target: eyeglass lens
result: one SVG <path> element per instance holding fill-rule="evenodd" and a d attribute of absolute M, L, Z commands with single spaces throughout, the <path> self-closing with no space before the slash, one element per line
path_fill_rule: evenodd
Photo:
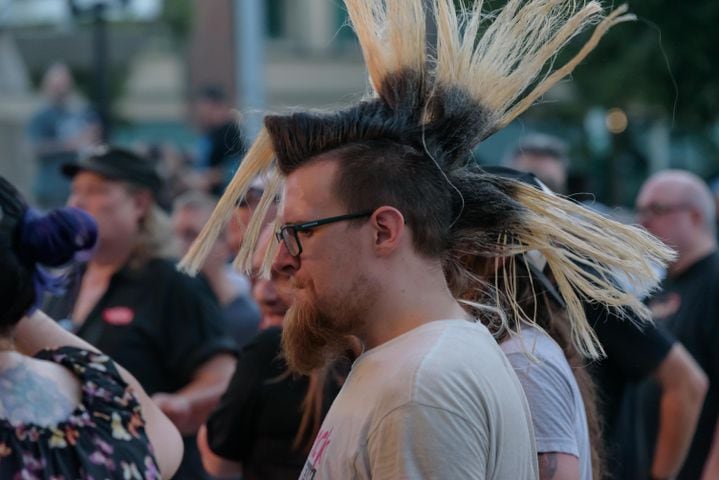
<path fill-rule="evenodd" d="M 283 228 L 281 232 L 282 239 L 290 255 L 295 256 L 299 255 L 300 251 L 300 247 L 298 238 L 294 229 L 290 228 Z"/>

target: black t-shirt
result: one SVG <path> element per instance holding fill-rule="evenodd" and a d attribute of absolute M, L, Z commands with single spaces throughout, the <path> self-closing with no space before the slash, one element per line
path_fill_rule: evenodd
<path fill-rule="evenodd" d="M 201 281 L 178 272 L 173 262 L 163 259 L 154 259 L 137 268 L 124 267 L 113 275 L 106 291 L 75 333 L 99 349 L 125 368 L 137 379 L 149 395 L 160 392 L 174 393 L 190 382 L 196 369 L 213 356 L 222 352 L 236 353 L 235 342 L 225 333 L 218 304 L 209 294 Z M 47 298 L 43 309 L 66 326 L 72 326 L 71 317 L 84 273 L 84 265 L 78 264 L 69 275 L 69 286 L 65 295 Z M 185 448 L 182 463 L 174 478 L 178 480 L 207 478 L 202 467 L 194 436 L 184 438 Z"/>
<path fill-rule="evenodd" d="M 662 291 L 649 302 L 656 322 L 674 334 L 700 365 L 709 378 L 710 386 L 687 458 L 677 480 L 699 479 L 710 449 L 719 415 L 719 255 L 716 251 L 697 262 L 678 276 L 666 280 L 662 286 Z M 639 447 L 629 474 L 646 474 L 650 466 L 658 431 L 659 407 L 659 389 L 655 382 L 648 381 L 637 386 L 627 398 L 627 439 Z"/>
<path fill-rule="evenodd" d="M 606 357 L 589 365 L 589 369 L 597 388 L 599 410 L 604 422 L 606 438 L 614 435 L 624 393 L 628 385 L 644 380 L 656 371 L 669 352 L 674 342 L 673 337 L 663 330 L 652 324 L 643 324 L 635 318 L 631 318 L 631 313 L 625 318 L 618 316 L 617 312 L 607 308 L 585 303 L 585 313 L 589 322 L 593 327 L 606 353 Z"/>
<path fill-rule="evenodd" d="M 613 309 L 585 304 L 585 313 L 606 353 L 606 357 L 591 364 L 588 369 L 596 385 L 598 408 L 602 421 L 602 434 L 604 442 L 604 464 L 606 477 L 615 479 L 634 478 L 624 476 L 622 460 L 627 452 L 623 452 L 625 438 L 623 404 L 626 394 L 636 383 L 644 380 L 654 373 L 668 354 L 674 342 L 673 338 L 664 331 L 653 324 L 640 324 L 638 320 L 627 317 L 620 317 Z"/>
<path fill-rule="evenodd" d="M 308 452 L 291 448 L 300 425 L 302 405 L 309 383 L 307 377 L 299 377 L 288 374 L 285 361 L 280 357 L 281 345 L 281 328 L 270 328 L 262 332 L 243 349 L 238 359 L 237 367 L 229 386 L 222 398 L 220 404 L 207 421 L 208 444 L 213 452 L 226 459 L 241 462 L 244 479 L 296 479 L 300 475 Z M 324 414 L 339 391 L 339 385 L 331 380 L 324 388 Z"/>
<path fill-rule="evenodd" d="M 239 348 L 243 347 L 256 336 L 259 330 L 259 324 L 261 320 L 261 313 L 259 307 L 249 294 L 240 294 L 227 304 L 220 306 L 222 315 L 223 325 L 228 335 L 234 340 Z M 203 284 L 207 293 L 219 304 L 220 302 L 209 283 L 206 277 L 200 273 L 197 277 Z"/>
<path fill-rule="evenodd" d="M 177 271 L 174 264 L 165 259 L 153 259 L 138 268 L 125 267 L 111 277 L 107 290 L 75 333 L 102 351 L 133 374 L 149 395 L 159 392 L 175 392 L 191 381 L 194 370 L 215 354 L 235 351 L 234 341 L 225 335 L 218 306 L 206 292 L 199 281 Z M 48 297 L 43 309 L 52 317 L 60 321 L 70 319 L 85 270 L 79 265 L 70 275 L 70 284 L 66 295 Z"/>

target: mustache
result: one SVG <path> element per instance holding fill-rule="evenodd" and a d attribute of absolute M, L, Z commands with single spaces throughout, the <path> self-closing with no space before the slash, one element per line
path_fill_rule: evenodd
<path fill-rule="evenodd" d="M 309 282 L 297 280 L 293 277 L 282 285 L 277 285 L 277 290 L 278 294 L 289 307 L 295 306 L 303 300 L 298 296 L 298 292 L 303 290 L 305 291 L 309 290 Z M 308 308 L 305 305 L 303 309 Z"/>
<path fill-rule="evenodd" d="M 308 282 L 301 280 L 296 277 L 292 276 L 294 277 L 289 278 L 288 284 L 288 288 L 293 289 L 291 290 L 303 289 L 307 287 L 308 286 Z"/>
<path fill-rule="evenodd" d="M 282 345 L 284 356 L 290 371 L 302 374 L 307 374 L 314 370 L 330 363 L 338 358 L 345 356 L 355 343 L 355 337 L 365 328 L 366 322 L 367 306 L 372 304 L 377 297 L 378 287 L 364 278 L 359 278 L 348 288 L 337 291 L 324 291 L 320 296 L 309 279 L 306 283 L 299 281 L 293 281 L 293 289 L 307 288 L 307 294 L 297 295 L 297 290 L 293 290 L 294 298 L 284 320 L 282 336 Z"/>
<path fill-rule="evenodd" d="M 290 371 L 305 375 L 330 363 L 337 358 L 344 355 L 348 348 L 350 335 L 353 328 L 353 324 L 342 324 L 310 304 L 305 303 L 291 306 L 285 317 L 282 335 L 283 354 Z"/>

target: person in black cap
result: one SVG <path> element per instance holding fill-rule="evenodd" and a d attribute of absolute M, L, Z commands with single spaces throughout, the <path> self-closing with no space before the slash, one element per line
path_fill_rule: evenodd
<path fill-rule="evenodd" d="M 61 291 L 64 285 L 61 267 L 92 249 L 97 239 L 97 224 L 87 213 L 70 207 L 54 209 L 44 214 L 30 207 L 17 189 L 0 175 L 0 329 L 0 479 L 98 479 L 141 478 L 152 480 L 170 478 L 180 464 L 183 449 L 180 434 L 167 417 L 163 415 L 135 379 L 100 351 L 63 329 L 38 309 L 43 291 Z"/>
<path fill-rule="evenodd" d="M 128 150 L 112 147 L 101 147 L 75 162 L 64 164 L 61 171 L 72 179 L 70 205 L 86 211 L 97 219 L 99 242 L 91 260 L 70 273 L 71 285 L 66 295 L 47 298 L 45 306 L 51 317 L 60 319 L 79 336 L 108 354 L 131 372 L 186 437 L 186 454 L 177 478 L 202 478 L 202 471 L 193 437 L 225 389 L 234 369 L 234 342 L 225 335 L 218 306 L 196 280 L 178 272 L 170 259 L 174 257 L 173 236 L 167 215 L 156 205 L 155 196 L 161 186 L 161 180 L 148 161 Z"/>

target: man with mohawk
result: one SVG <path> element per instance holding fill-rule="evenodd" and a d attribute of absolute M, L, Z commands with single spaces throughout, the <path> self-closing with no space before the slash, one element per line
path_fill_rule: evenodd
<path fill-rule="evenodd" d="M 639 301 L 615 288 L 612 273 L 619 268 L 642 290 L 657 284 L 650 262 L 666 260 L 671 254 L 646 233 L 605 220 L 567 201 L 519 183 L 491 175 L 471 176 L 477 193 L 466 201 L 457 184 L 465 179 L 471 148 L 515 118 L 583 59 L 612 25 L 630 18 L 621 7 L 605 17 L 599 3 L 550 0 L 510 0 L 499 13 L 484 16 L 480 1 L 472 10 L 456 13 L 453 0 L 344 0 L 360 41 L 373 89 L 372 96 L 347 109 L 330 113 L 305 112 L 265 117 L 265 126 L 247 155 L 207 226 L 182 264 L 189 273 L 197 270 L 235 205 L 257 174 L 269 174 L 271 179 L 249 227 L 237 264 L 246 269 L 261 223 L 276 193 L 282 190 L 276 245 L 268 251 L 266 264 L 292 277 L 293 299 L 283 330 L 283 348 L 289 368 L 305 374 L 344 353 L 358 338 L 363 350 L 324 422 L 307 461 L 302 478 L 456 478 L 535 479 L 539 474 L 526 400 L 517 379 L 488 330 L 473 319 L 449 289 L 444 273 L 456 261 L 457 244 L 473 255 L 508 256 L 537 250 L 548 260 L 572 318 L 571 333 L 579 351 L 595 357 L 602 352 L 583 316 L 579 296 L 648 316 Z M 576 56 L 552 74 L 543 67 L 579 30 L 596 23 L 592 37 Z M 437 30 L 437 48 L 428 52 L 425 32 L 427 3 Z M 490 311 L 503 319 L 494 305 L 472 305 L 472 312 Z M 483 229 L 457 227 L 479 224 Z"/>

